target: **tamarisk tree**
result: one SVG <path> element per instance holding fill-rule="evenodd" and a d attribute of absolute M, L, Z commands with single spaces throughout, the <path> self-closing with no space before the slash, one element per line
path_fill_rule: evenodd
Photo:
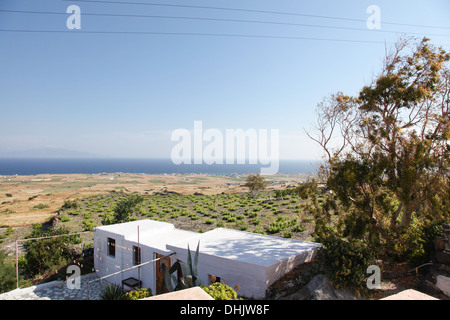
<path fill-rule="evenodd" d="M 399 41 L 385 58 L 381 72 L 370 85 L 362 87 L 358 96 L 348 96 L 341 92 L 326 97 L 316 108 L 318 119 L 314 129 L 307 134 L 323 148 L 325 156 L 322 171 L 329 187 L 344 206 L 355 208 L 351 223 L 345 222 L 347 231 L 356 236 L 363 236 L 366 232 L 387 235 L 392 232 L 402 232 L 409 227 L 414 217 L 431 221 L 448 217 L 450 209 L 449 164 L 450 144 L 450 71 L 449 66 L 450 54 L 431 45 L 428 38 L 420 40 L 406 39 Z"/>

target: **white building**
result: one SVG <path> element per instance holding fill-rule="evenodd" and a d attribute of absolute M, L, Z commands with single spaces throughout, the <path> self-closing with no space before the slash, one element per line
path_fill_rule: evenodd
<path fill-rule="evenodd" d="M 142 287 L 151 288 L 153 292 L 157 294 L 161 293 L 162 274 L 160 268 L 160 263 L 173 264 L 177 259 L 186 263 L 188 244 L 193 256 L 200 242 L 198 269 L 198 274 L 204 284 L 210 285 L 212 275 L 218 280 L 223 280 L 231 287 L 239 285 L 239 295 L 251 298 L 260 299 L 265 297 L 266 291 L 271 284 L 299 264 L 311 260 L 321 244 L 221 228 L 202 233 L 198 233 L 176 229 L 173 224 L 149 220 L 140 220 L 131 222 L 113 225 L 97 227 L 94 231 L 94 263 L 100 277 L 115 273 L 119 274 L 107 278 L 108 281 L 121 284 L 123 280 L 133 278 L 141 281 Z M 145 264 L 145 262 L 168 255 L 172 256 L 154 262 Z M 123 272 L 119 271 L 139 265 L 141 262 L 143 266 Z"/>

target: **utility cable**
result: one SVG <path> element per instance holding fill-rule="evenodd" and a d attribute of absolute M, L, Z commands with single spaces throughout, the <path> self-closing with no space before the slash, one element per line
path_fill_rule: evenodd
<path fill-rule="evenodd" d="M 409 34 L 433 36 L 450 36 L 450 34 L 430 34 L 426 33 L 410 32 L 386 30 L 380 30 L 378 29 L 370 30 L 366 28 L 361 28 L 325 25 L 309 24 L 297 23 L 281 22 L 257 20 L 234 19 L 216 18 L 195 17 L 179 16 L 146 15 L 126 14 L 100 13 L 89 13 L 83 12 L 82 15 L 87 16 L 119 17 L 140 18 L 165 19 L 185 20 L 204 21 L 227 22 L 248 23 L 261 24 L 278 25 L 287 26 L 306 27 L 323 28 L 336 30 L 335 29 L 358 31 L 365 31 L 382 33 Z M 36 14 L 59 15 L 68 15 L 64 12 L 36 11 L 14 10 L 0 9 L 0 13 L 15 13 Z"/>
<path fill-rule="evenodd" d="M 289 12 L 270 11 L 264 10 L 222 7 L 201 6 L 197 5 L 166 4 L 160 3 L 134 2 L 112 1 L 87 0 L 65 0 L 63 1 L 92 3 L 109 4 L 132 5 L 154 6 L 169 7 L 191 8 L 228 11 L 247 12 L 269 14 L 299 16 L 317 18 L 339 20 L 361 22 L 367 22 L 363 19 L 349 18 L 328 16 L 308 14 Z M 393 22 L 389 22 L 383 21 L 383 24 L 396 25 L 402 26 L 417 27 L 431 28 L 442 29 L 450 29 L 450 27 L 438 26 L 423 25 L 415 24 L 409 24 Z"/>

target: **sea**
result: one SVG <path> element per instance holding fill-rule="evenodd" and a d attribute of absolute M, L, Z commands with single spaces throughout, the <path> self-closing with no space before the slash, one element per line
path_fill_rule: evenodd
<path fill-rule="evenodd" d="M 219 175 L 242 174 L 253 174 L 260 173 L 261 168 L 270 166 L 269 165 L 253 164 L 182 164 L 178 165 L 173 163 L 170 159 L 153 159 L 87 158 L 0 158 L 0 175 L 25 175 L 48 174 L 74 174 L 78 173 L 83 174 L 118 173 L 167 174 L 202 174 Z M 313 160 L 279 160 L 279 167 L 278 174 L 316 174 L 319 162 Z"/>

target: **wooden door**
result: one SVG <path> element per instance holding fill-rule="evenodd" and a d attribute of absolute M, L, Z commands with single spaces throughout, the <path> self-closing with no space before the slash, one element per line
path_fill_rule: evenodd
<path fill-rule="evenodd" d="M 171 262 L 170 257 L 167 257 L 156 261 L 156 294 L 167 293 L 168 291 L 167 287 L 164 288 L 164 292 L 162 292 L 163 275 L 163 271 L 162 264 L 165 264 L 169 270 L 171 266 Z M 155 252 L 155 258 L 160 258 L 164 256 Z"/>

